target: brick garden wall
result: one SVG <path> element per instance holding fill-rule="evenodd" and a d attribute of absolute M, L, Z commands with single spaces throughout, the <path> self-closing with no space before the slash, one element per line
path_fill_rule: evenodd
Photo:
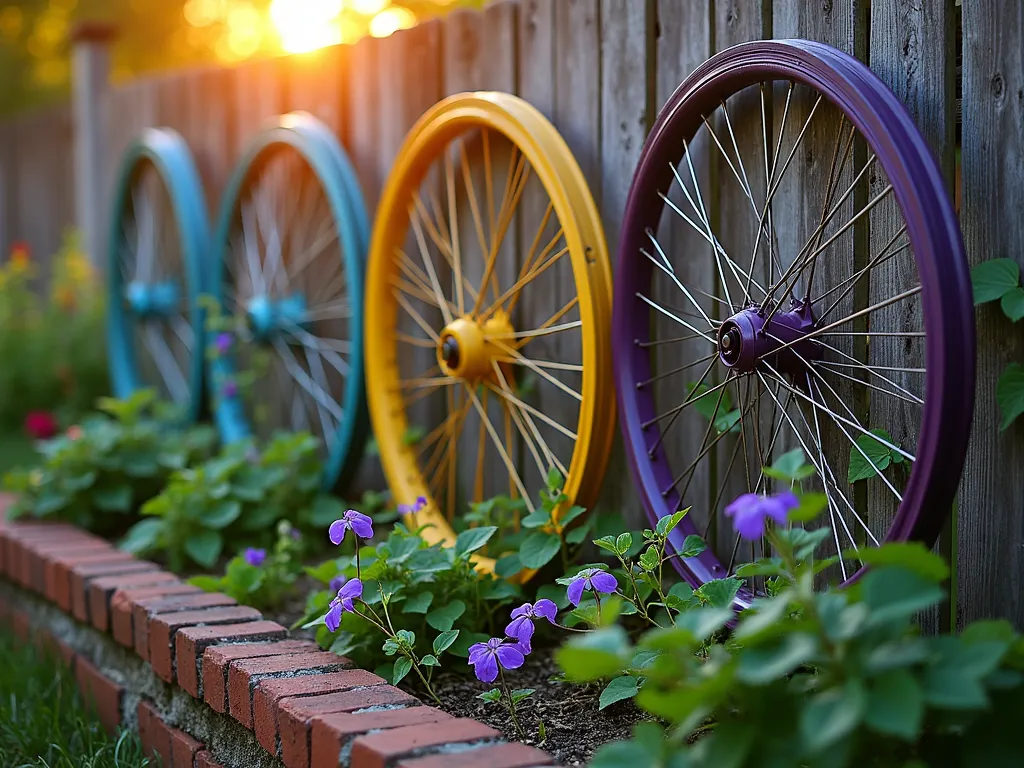
<path fill-rule="evenodd" d="M 289 638 L 287 629 L 224 595 L 204 593 L 151 563 L 134 559 L 102 539 L 66 524 L 4 522 L 0 513 L 0 619 L 24 639 L 44 646 L 73 668 L 78 685 L 106 728 L 136 727 L 147 751 L 161 756 L 163 768 L 191 768 L 285 766 L 289 768 L 525 768 L 554 765 L 550 755 L 526 745 L 505 742 L 499 732 L 476 720 L 456 718 L 430 706 L 339 656 L 319 650 L 314 642 Z"/>

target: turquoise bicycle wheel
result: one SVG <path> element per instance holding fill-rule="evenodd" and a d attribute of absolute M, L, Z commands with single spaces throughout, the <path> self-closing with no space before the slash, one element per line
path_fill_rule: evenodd
<path fill-rule="evenodd" d="M 343 489 L 357 468 L 365 447 L 369 429 L 363 375 L 363 285 L 370 227 L 362 194 L 352 165 L 330 129 L 309 114 L 298 112 L 282 116 L 255 138 L 240 161 L 224 193 L 214 237 L 207 287 L 224 314 L 214 335 L 208 386 L 222 440 L 228 444 L 253 436 L 264 439 L 281 430 L 310 432 L 321 441 L 325 490 Z"/>
<path fill-rule="evenodd" d="M 203 273 L 209 242 L 209 228 L 202 185 L 191 153 L 181 136 L 171 129 L 155 128 L 144 131 L 125 153 L 117 179 L 110 227 L 107 265 L 109 366 L 115 397 L 124 398 L 143 388 L 153 388 L 161 398 L 175 405 L 187 421 L 198 420 L 205 401 L 204 377 L 205 317 L 198 295 L 205 281 Z"/>

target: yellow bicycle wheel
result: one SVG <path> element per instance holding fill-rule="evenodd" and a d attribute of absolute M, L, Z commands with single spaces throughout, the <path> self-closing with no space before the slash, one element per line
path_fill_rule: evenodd
<path fill-rule="evenodd" d="M 610 354 L 611 269 L 599 215 L 581 171 L 563 139 L 541 113 L 518 97 L 503 93 L 482 92 L 454 95 L 435 105 L 413 127 L 399 153 L 383 193 L 372 237 L 366 288 L 366 365 L 370 412 L 383 466 L 396 502 L 410 505 L 423 496 L 428 504 L 409 523 L 430 526 L 422 532 L 427 542 L 454 542 L 453 520 L 473 503 L 504 495 L 533 512 L 553 470 L 562 478 L 563 501 L 554 518 L 571 506 L 595 503 L 613 439 L 615 411 Z M 479 558 L 478 568 L 493 569 L 493 560 Z"/>

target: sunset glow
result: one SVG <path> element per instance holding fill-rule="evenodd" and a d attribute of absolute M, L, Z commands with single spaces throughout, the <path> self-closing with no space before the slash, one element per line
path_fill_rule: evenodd
<path fill-rule="evenodd" d="M 343 42 L 341 15 L 344 5 L 344 0 L 273 0 L 270 6 L 270 18 L 280 38 L 283 50 L 289 53 L 302 53 Z"/>

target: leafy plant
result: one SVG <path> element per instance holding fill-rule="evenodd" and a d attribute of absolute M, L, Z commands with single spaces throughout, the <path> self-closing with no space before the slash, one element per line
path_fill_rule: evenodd
<path fill-rule="evenodd" d="M 302 572 L 302 559 L 304 552 L 304 536 L 285 519 L 277 524 L 277 540 L 270 554 L 265 549 L 251 548 L 228 561 L 224 575 L 220 577 L 202 575 L 191 578 L 189 582 L 209 592 L 221 592 L 244 604 L 263 610 L 280 607 L 284 600 L 293 592 L 296 579 Z"/>
<path fill-rule="evenodd" d="M 813 578 L 837 558 L 816 559 L 815 551 L 832 533 L 826 526 L 809 532 L 795 523 L 809 520 L 822 509 L 816 495 L 806 494 L 787 512 L 791 526 L 765 525 L 769 507 L 735 507 L 735 516 L 761 514 L 762 531 L 770 540 L 774 554 L 738 569 L 739 577 L 767 579 L 767 596 L 755 598 L 730 629 L 735 613 L 730 606 L 696 605 L 676 616 L 672 626 L 653 627 L 635 641 L 618 625 L 604 626 L 568 641 L 556 657 L 568 677 L 582 682 L 612 679 L 601 702 L 635 696 L 637 705 L 668 726 L 649 723 L 636 727 L 633 739 L 604 746 L 596 755 L 591 768 L 631 765 L 696 766 L 825 766 L 1010 765 L 1024 760 L 1024 739 L 1013 723 L 1024 700 L 1024 641 L 1007 622 L 977 622 L 958 636 L 922 637 L 915 628 L 914 616 L 941 601 L 948 566 L 920 544 L 898 543 L 844 553 L 843 557 L 872 567 L 852 588 L 815 591 Z"/>
<path fill-rule="evenodd" d="M 308 596 L 306 616 L 295 625 L 316 626 L 316 638 L 323 648 L 342 654 L 394 681 L 400 681 L 415 668 L 420 673 L 428 686 L 443 652 L 466 659 L 470 645 L 488 638 L 500 613 L 519 593 L 519 588 L 506 581 L 476 572 L 471 562 L 471 555 L 485 546 L 496 530 L 492 527 L 470 529 L 459 534 L 453 548 L 426 544 L 417 532 L 397 523 L 386 539 L 374 546 L 354 547 L 354 551 L 306 570 L 308 574 L 326 587 Z M 324 618 L 343 585 L 357 580 L 362 584 L 355 610 L 340 613 L 340 626 L 332 632 Z M 425 647 L 421 643 L 428 637 L 433 637 Z M 387 642 L 381 645 L 382 632 Z"/>
<path fill-rule="evenodd" d="M 984 261 L 976 265 L 971 272 L 974 300 L 975 306 L 994 301 L 999 301 L 1002 312 L 1010 321 L 1015 323 L 1024 317 L 1024 290 L 1021 286 L 1020 266 L 1012 259 L 1002 258 Z M 1013 361 L 1000 374 L 996 387 L 996 399 L 1002 414 L 1000 432 L 1010 426 L 1024 411 L 1024 367 Z"/>
<path fill-rule="evenodd" d="M 247 546 L 268 548 L 273 545 L 275 525 L 281 520 L 296 521 L 301 530 L 310 531 L 333 518 L 338 501 L 319 494 L 321 470 L 316 439 L 305 433 L 282 433 L 275 436 L 261 453 L 250 440 L 230 445 L 205 463 L 180 469 L 172 475 L 163 491 L 145 504 L 141 511 L 145 517 L 129 531 L 121 545 L 127 551 L 138 553 L 164 553 L 172 570 L 182 570 L 189 561 L 207 569 L 214 566 L 229 540 L 234 554 Z"/>
<path fill-rule="evenodd" d="M 125 400 L 102 398 L 96 403 L 99 411 L 57 438 L 38 444 L 43 464 L 31 470 L 16 470 L 4 477 L 4 487 L 18 494 L 14 515 L 64 520 L 101 533 L 120 533 L 133 521 L 135 512 L 161 490 L 173 472 L 211 454 L 216 434 L 208 427 L 181 428 L 172 409 L 157 401 L 153 391 L 142 390 Z"/>

